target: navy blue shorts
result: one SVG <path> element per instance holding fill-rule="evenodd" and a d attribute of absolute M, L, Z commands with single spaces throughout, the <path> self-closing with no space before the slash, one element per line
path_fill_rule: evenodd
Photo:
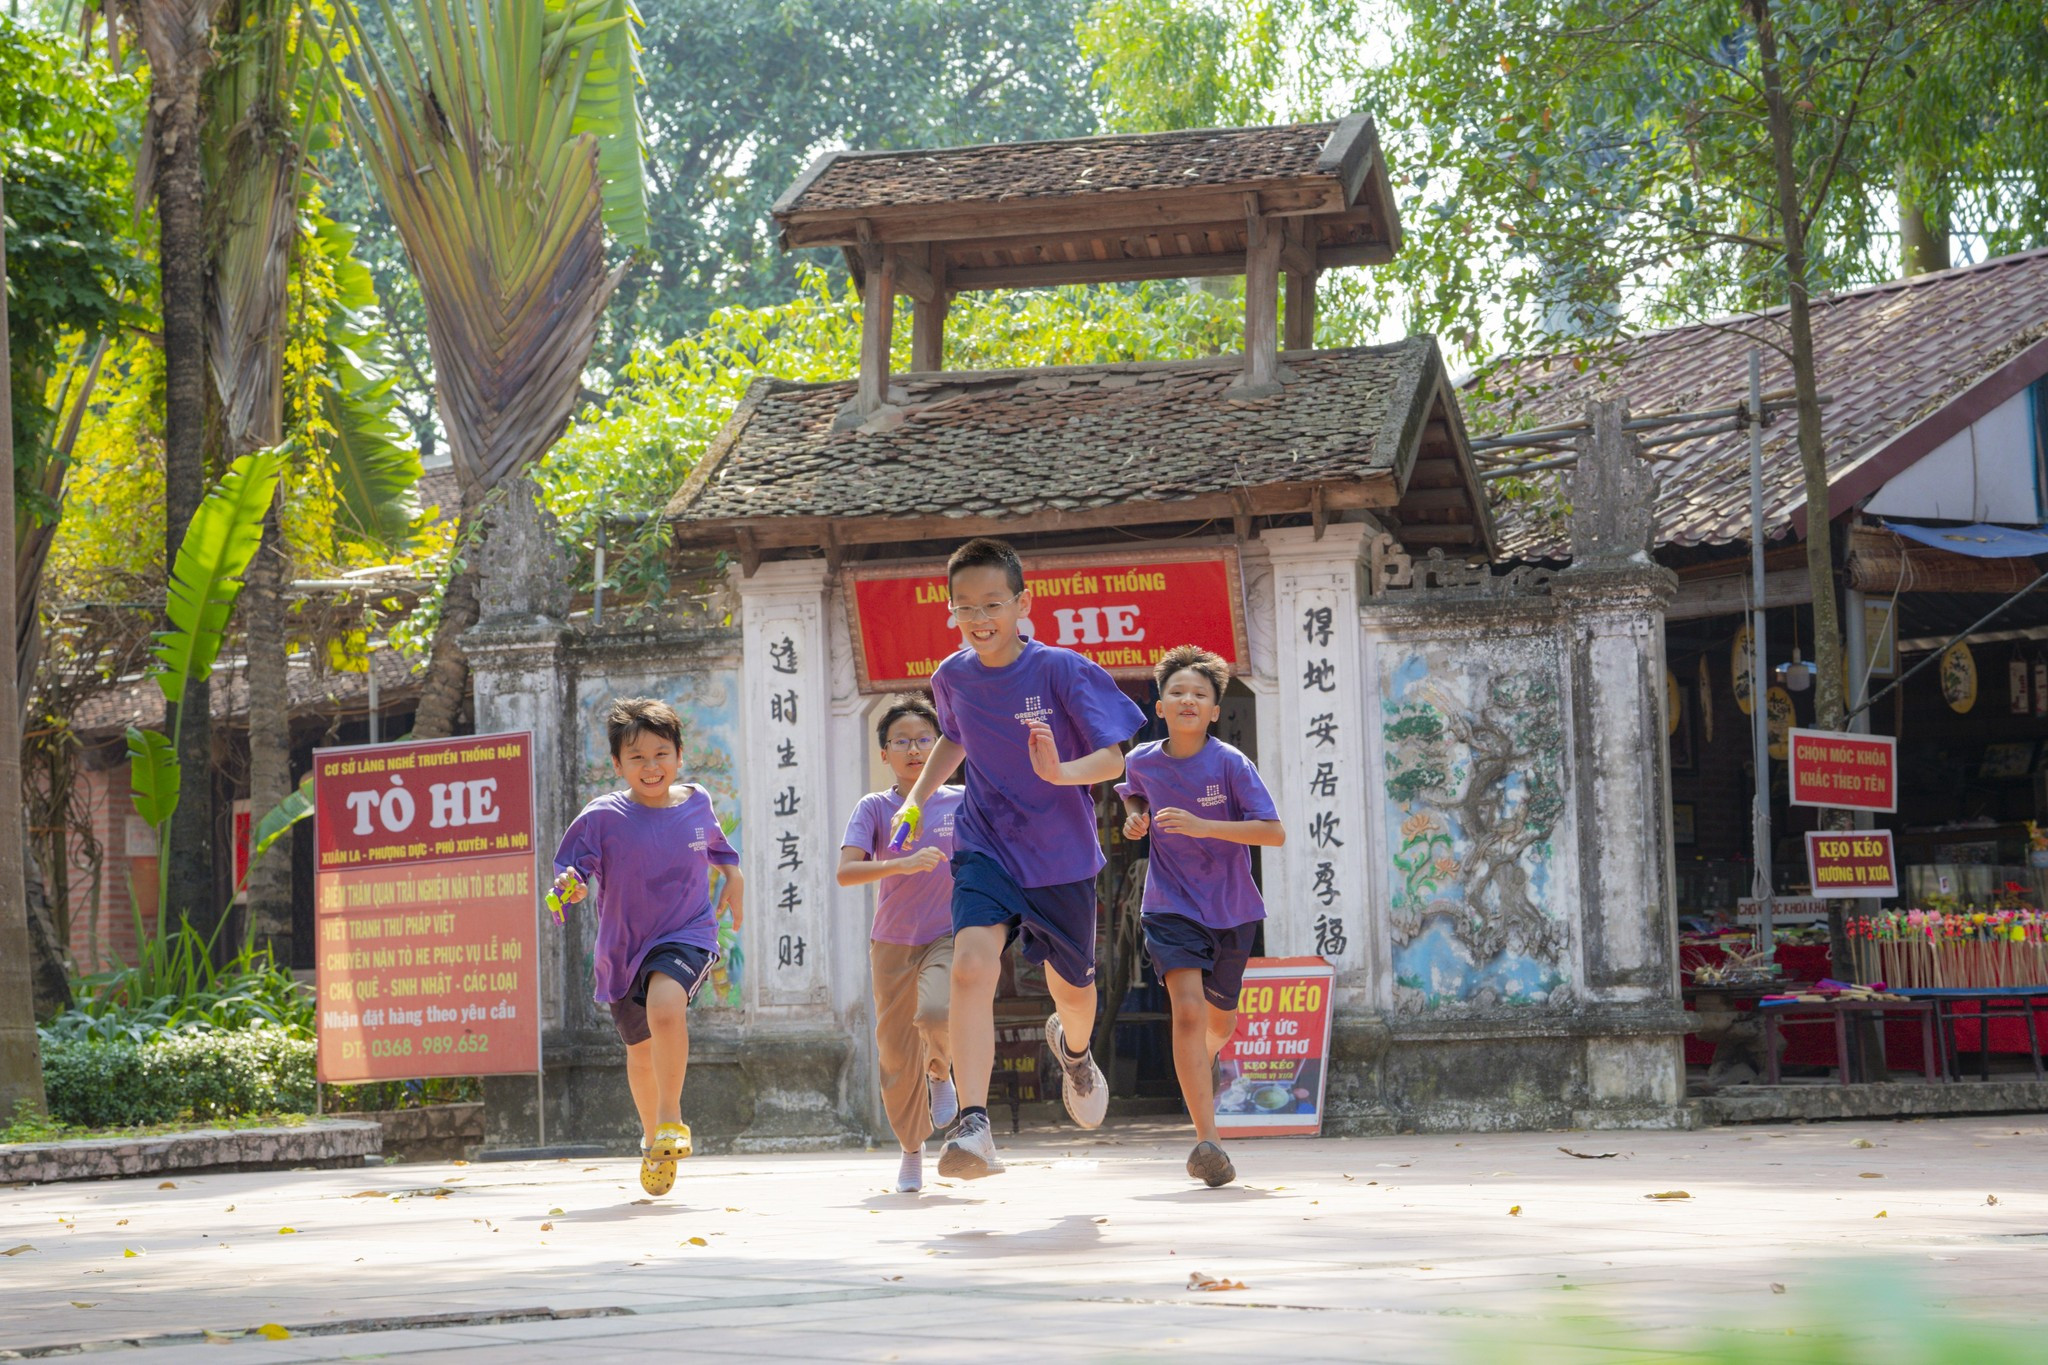
<path fill-rule="evenodd" d="M 648 1041 L 651 1036 L 646 1007 L 648 982 L 651 975 L 658 972 L 675 980 L 686 990 L 688 1000 L 693 1001 L 721 959 L 719 951 L 681 943 L 663 943 L 650 950 L 637 969 L 631 994 L 625 999 L 608 1003 L 616 1029 L 623 1040 L 629 1046 Z"/>
<path fill-rule="evenodd" d="M 1218 1010 L 1237 1010 L 1243 977 L 1259 926 L 1258 920 L 1219 930 L 1187 917 L 1173 914 L 1143 914 L 1141 920 L 1146 950 L 1162 983 L 1170 970 L 1193 968 L 1202 971 L 1204 997 Z"/>
<path fill-rule="evenodd" d="M 955 933 L 969 927 L 1002 925 L 1008 928 L 1007 943 L 1022 940 L 1022 953 L 1027 962 L 1048 964 L 1069 985 L 1086 986 L 1095 980 L 1096 891 L 1093 879 L 1023 889 L 995 859 L 976 852 L 960 852 L 951 859 L 953 879 L 952 916 Z"/>

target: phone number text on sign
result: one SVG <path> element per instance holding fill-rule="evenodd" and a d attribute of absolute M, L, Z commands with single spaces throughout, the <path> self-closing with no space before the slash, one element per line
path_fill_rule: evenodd
<path fill-rule="evenodd" d="M 533 853 L 530 737 L 520 734 L 320 751 L 315 756 L 315 802 L 317 819 L 316 934 L 319 1075 L 323 1083 L 530 1072 L 538 1069 L 537 898 Z"/>

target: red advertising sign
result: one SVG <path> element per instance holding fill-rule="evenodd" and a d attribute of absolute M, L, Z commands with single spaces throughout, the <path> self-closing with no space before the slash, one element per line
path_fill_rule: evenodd
<path fill-rule="evenodd" d="M 1251 959 L 1241 988 L 1237 1029 L 1219 1053 L 1221 1076 L 1216 1097 L 1216 1120 L 1220 1134 L 1242 1136 L 1314 1135 L 1320 1131 L 1329 1049 L 1333 968 L 1320 956 Z"/>
<path fill-rule="evenodd" d="M 1076 650 L 1120 678 L 1148 678 L 1157 659 L 1174 646 L 1193 643 L 1219 654 L 1237 672 L 1247 658 L 1239 564 L 1234 548 L 1135 553 L 1113 553 L 1026 558 L 1026 579 L 1033 601 L 1025 632 L 1042 643 Z M 948 588 L 942 563 L 850 569 L 847 597 L 861 690 L 882 692 L 926 685 L 939 663 L 962 646 L 960 634 L 950 621 Z"/>
<path fill-rule="evenodd" d="M 1819 898 L 1882 898 L 1899 896 L 1891 832 L 1879 830 L 1807 832 L 1806 839 L 1810 881 L 1813 895 Z"/>
<path fill-rule="evenodd" d="M 1896 741 L 1892 737 L 1863 735 L 1792 728 L 1787 737 L 1791 805 L 1845 808 L 1889 813 L 1897 810 Z"/>
<path fill-rule="evenodd" d="M 315 751 L 318 1078 L 336 1082 L 535 1072 L 540 1066 L 537 941 L 538 887 L 535 883 L 531 736 L 515 733 Z"/>

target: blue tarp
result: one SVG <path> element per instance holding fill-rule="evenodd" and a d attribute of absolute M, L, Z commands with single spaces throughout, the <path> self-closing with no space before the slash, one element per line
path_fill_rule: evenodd
<path fill-rule="evenodd" d="M 1898 534 L 1935 548 L 1974 557 L 1993 558 L 2013 558 L 2048 554 L 2048 528 L 2022 529 L 1981 523 L 1957 527 L 1935 527 L 1887 521 L 1886 526 Z"/>

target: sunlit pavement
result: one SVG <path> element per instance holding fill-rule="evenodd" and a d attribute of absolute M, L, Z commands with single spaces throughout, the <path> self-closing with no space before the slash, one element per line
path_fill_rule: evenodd
<path fill-rule="evenodd" d="M 32 1357 L 93 1345 L 150 1364 L 387 1358 L 456 1361 L 675 1358 L 830 1361 L 1241 1359 L 1249 1362 L 1642 1359 L 1714 1339 L 1831 1329 L 1882 1338 L 1883 1314 L 1843 1309 L 1833 1287 L 1886 1266 L 1939 1318 L 2042 1326 L 2048 1237 L 2048 1128 L 2038 1117 L 1715 1129 L 1697 1133 L 1553 1133 L 1235 1142 L 1240 1184 L 1211 1192 L 1185 1178 L 1186 1131 L 1156 1123 L 1043 1131 L 1005 1140 L 1009 1173 L 971 1184 L 933 1181 L 921 1196 L 891 1194 L 892 1152 L 691 1159 L 668 1198 L 643 1199 L 633 1163 L 621 1160 L 413 1165 L 70 1184 L 0 1190 L 0 1248 L 32 1247 L 0 1260 L 0 1346 Z M 1196 1272 L 1243 1288 L 1190 1289 Z"/>

